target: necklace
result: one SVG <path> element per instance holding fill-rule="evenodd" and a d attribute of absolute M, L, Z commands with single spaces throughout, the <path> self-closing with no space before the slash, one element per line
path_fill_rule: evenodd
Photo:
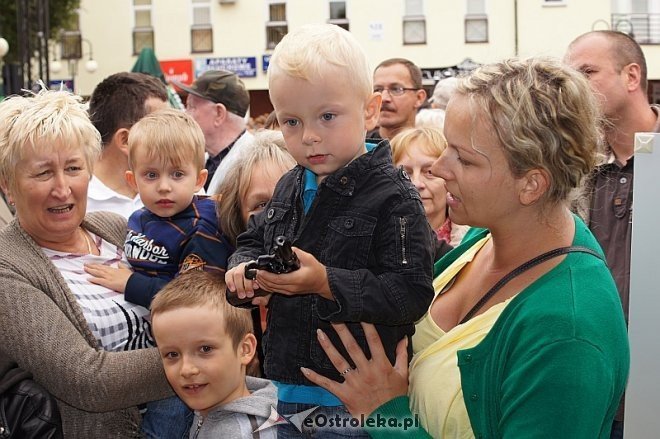
<path fill-rule="evenodd" d="M 87 246 L 87 250 L 88 254 L 93 254 L 92 250 L 92 246 L 89 238 L 83 228 L 81 226 L 80 230 L 83 236 Z"/>

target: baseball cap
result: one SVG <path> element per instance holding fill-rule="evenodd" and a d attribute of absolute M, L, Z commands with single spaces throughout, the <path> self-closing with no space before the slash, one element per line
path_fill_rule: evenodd
<path fill-rule="evenodd" d="M 224 70 L 210 70 L 205 72 L 195 80 L 191 86 L 174 81 L 176 86 L 189 93 L 204 99 L 223 104 L 229 111 L 239 116 L 244 117 L 249 107 L 250 99 L 249 94 L 240 78 L 235 73 Z"/>

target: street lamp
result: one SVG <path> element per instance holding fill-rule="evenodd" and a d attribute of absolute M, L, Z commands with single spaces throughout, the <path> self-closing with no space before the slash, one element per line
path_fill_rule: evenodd
<path fill-rule="evenodd" d="M 0 37 L 0 60 L 8 53 L 9 49 L 9 45 L 6 39 L 2 37 Z"/>
<path fill-rule="evenodd" d="M 93 55 L 93 48 L 90 40 L 83 38 L 79 30 L 72 31 L 63 31 L 60 36 L 59 46 L 60 52 L 60 60 L 68 60 L 68 68 L 69 74 L 75 85 L 75 77 L 78 71 L 78 64 L 81 59 L 88 56 L 88 58 L 84 65 L 85 70 L 89 73 L 94 73 L 98 68 L 98 64 Z M 62 64 L 55 53 L 54 60 L 50 64 L 50 70 L 54 73 L 59 73 L 62 68 Z M 83 42 L 89 46 L 89 51 L 83 54 Z"/>
<path fill-rule="evenodd" d="M 98 64 L 96 60 L 94 60 L 93 55 L 93 51 L 91 42 L 88 40 L 83 38 L 82 41 L 87 43 L 89 46 L 89 53 L 88 51 L 89 56 L 88 60 L 85 63 L 85 70 L 89 73 L 94 73 L 98 68 Z"/>
<path fill-rule="evenodd" d="M 49 52 L 50 53 L 52 52 L 52 61 L 50 61 L 49 66 L 50 72 L 55 73 L 59 73 L 62 69 L 62 63 L 59 61 L 57 52 L 57 48 L 56 44 L 52 44 L 52 51 L 50 49 Z"/>
<path fill-rule="evenodd" d="M 80 41 L 85 42 L 89 45 L 89 52 L 84 55 L 90 55 L 84 66 L 86 71 L 89 73 L 94 73 L 98 68 L 98 62 L 94 59 L 92 46 L 90 41 L 84 38 Z M 50 68 L 51 72 L 55 73 L 59 73 L 62 68 L 62 63 L 57 59 L 57 55 L 55 54 L 54 59 L 50 64 Z M 76 59 L 69 59 L 69 71 L 71 74 L 72 68 L 72 62 L 76 63 L 80 60 Z M 76 73 L 78 68 L 75 68 Z"/>
<path fill-rule="evenodd" d="M 597 30 L 610 30 L 610 26 L 608 22 L 603 19 L 599 19 L 593 22 L 591 30 L 593 31 Z M 602 29 L 598 28 L 602 26 Z"/>
<path fill-rule="evenodd" d="M 634 28 L 632 21 L 628 19 L 624 18 L 625 19 L 619 19 L 615 24 L 614 29 L 617 31 L 628 34 L 631 38 L 635 39 L 634 30 L 633 32 Z"/>
<path fill-rule="evenodd" d="M 4 72 L 2 60 L 9 50 L 9 45 L 6 39 L 0 36 L 0 96 L 5 96 L 4 85 Z"/>

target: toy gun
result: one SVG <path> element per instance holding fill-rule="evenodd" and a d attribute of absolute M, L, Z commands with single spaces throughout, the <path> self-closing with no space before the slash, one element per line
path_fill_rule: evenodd
<path fill-rule="evenodd" d="M 271 250 L 271 254 L 259 256 L 256 261 L 249 262 L 245 267 L 245 278 L 252 280 L 256 280 L 257 270 L 265 270 L 277 274 L 282 274 L 291 272 L 297 270 L 300 266 L 299 259 L 291 247 L 291 242 L 284 236 L 278 236 L 275 240 L 275 244 Z M 250 308 L 254 305 L 250 304 L 255 297 L 264 296 L 271 293 L 259 289 L 255 290 L 254 297 L 239 299 L 236 292 L 231 292 L 228 288 L 226 294 L 227 300 L 231 305 L 244 308 Z"/>

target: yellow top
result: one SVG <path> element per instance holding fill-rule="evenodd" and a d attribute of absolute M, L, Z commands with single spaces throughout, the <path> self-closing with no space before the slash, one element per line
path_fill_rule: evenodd
<path fill-rule="evenodd" d="M 428 311 L 417 324 L 416 331 L 412 339 L 414 355 L 410 365 L 409 392 L 411 411 L 420 415 L 421 423 L 433 437 L 446 439 L 463 438 L 474 438 L 464 401 L 461 386 L 460 372 L 457 363 L 457 351 L 473 347 L 480 343 L 488 333 L 511 298 L 492 307 L 483 313 L 445 332 L 434 322 Z M 490 234 L 467 251 L 434 280 L 436 298 L 445 287 L 475 255 L 490 238 Z"/>

